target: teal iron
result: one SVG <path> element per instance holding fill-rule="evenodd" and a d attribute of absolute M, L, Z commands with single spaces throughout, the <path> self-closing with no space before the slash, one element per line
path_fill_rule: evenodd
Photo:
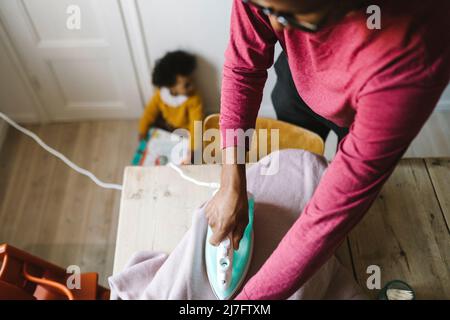
<path fill-rule="evenodd" d="M 254 235 L 253 234 L 254 204 L 254 197 L 248 192 L 249 222 L 240 241 L 238 250 L 233 250 L 231 239 L 228 238 L 221 242 L 217 247 L 210 244 L 209 239 L 213 234 L 211 228 L 208 226 L 205 248 L 205 261 L 208 278 L 214 293 L 217 298 L 221 300 L 227 300 L 232 298 L 240 288 L 245 278 L 249 268 L 252 256 Z"/>

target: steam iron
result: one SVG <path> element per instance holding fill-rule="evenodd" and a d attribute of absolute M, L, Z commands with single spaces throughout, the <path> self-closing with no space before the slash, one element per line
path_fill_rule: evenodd
<path fill-rule="evenodd" d="M 233 250 L 232 242 L 230 238 L 225 239 L 217 247 L 210 244 L 209 239 L 213 234 L 212 229 L 208 226 L 205 248 L 205 260 L 207 273 L 210 284 L 216 297 L 220 300 L 229 300 L 235 295 L 240 288 L 245 278 L 249 268 L 252 256 L 253 248 L 253 241 L 254 197 L 248 192 L 249 222 L 240 241 L 238 250 Z"/>

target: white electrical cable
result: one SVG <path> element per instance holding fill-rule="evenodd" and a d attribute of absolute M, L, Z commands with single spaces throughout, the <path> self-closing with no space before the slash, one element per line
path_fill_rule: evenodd
<path fill-rule="evenodd" d="M 122 190 L 122 185 L 109 183 L 104 182 L 99 179 L 91 172 L 85 169 L 80 167 L 69 160 L 66 156 L 54 149 L 49 146 L 39 138 L 36 134 L 25 128 L 21 126 L 8 117 L 4 113 L 0 112 L 0 117 L 4 120 L 10 125 L 19 131 L 33 139 L 37 143 L 45 150 L 62 161 L 68 166 L 77 172 L 91 179 L 94 183 L 103 188 L 107 189 Z M 168 166 L 174 169 L 182 178 L 195 184 L 200 186 L 207 187 L 214 189 L 219 189 L 220 185 L 219 183 L 211 183 L 199 181 L 184 174 L 182 170 L 172 162 L 168 162 Z"/>
<path fill-rule="evenodd" d="M 219 189 L 220 185 L 219 183 L 215 183 L 213 182 L 211 183 L 199 181 L 184 174 L 184 173 L 178 166 L 171 162 L 169 162 L 168 165 L 170 167 L 179 173 L 179 174 L 182 178 L 195 184 L 200 186 L 207 187 L 215 189 Z"/>
<path fill-rule="evenodd" d="M 7 116 L 4 113 L 0 112 L 0 118 L 4 119 L 6 122 L 19 131 L 30 137 L 44 149 L 51 154 L 58 158 L 62 161 L 68 166 L 79 173 L 91 179 L 94 183 L 103 188 L 107 189 L 122 190 L 122 185 L 109 183 L 106 183 L 100 180 L 91 172 L 78 166 L 72 162 L 65 156 L 59 152 L 45 144 L 38 136 L 29 130 L 19 125 Z"/>

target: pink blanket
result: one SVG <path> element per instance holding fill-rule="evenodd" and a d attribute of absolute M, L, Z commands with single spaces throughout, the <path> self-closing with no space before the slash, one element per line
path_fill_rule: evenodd
<path fill-rule="evenodd" d="M 285 150 L 274 153 L 263 159 L 248 170 L 248 189 L 255 197 L 255 208 L 254 231 L 255 239 L 253 257 L 247 280 L 256 273 L 274 250 L 284 235 L 296 220 L 312 195 L 327 166 L 325 159 L 316 155 L 300 150 Z M 207 278 L 203 255 L 207 224 L 202 205 L 193 216 L 192 226 L 175 249 L 170 255 L 146 251 L 136 253 L 122 272 L 109 278 L 112 299 L 215 299 Z M 366 299 L 348 271 L 333 256 L 317 273 L 292 295 L 289 299 Z"/>

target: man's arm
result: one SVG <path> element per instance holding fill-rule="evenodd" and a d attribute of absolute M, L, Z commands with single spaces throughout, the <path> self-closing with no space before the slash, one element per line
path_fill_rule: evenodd
<path fill-rule="evenodd" d="M 265 83 L 267 79 L 267 70 L 273 65 L 274 53 L 274 47 L 277 39 L 268 19 L 263 13 L 245 4 L 240 0 L 235 0 L 232 7 L 230 38 L 225 55 L 225 61 L 223 69 L 220 118 L 221 138 L 222 147 L 237 146 L 236 139 L 227 140 L 225 130 L 241 129 L 246 130 L 255 126 L 256 119 L 261 102 Z"/>
<path fill-rule="evenodd" d="M 340 144 L 337 154 L 324 175 L 312 198 L 298 219 L 260 270 L 245 286 L 238 299 L 285 299 L 291 295 L 309 279 L 334 252 L 352 228 L 358 223 L 369 208 L 387 179 L 413 139 L 418 133 L 432 111 L 445 87 L 446 82 L 442 84 L 423 88 L 412 85 L 408 87 L 400 86 L 366 93 L 359 98 L 356 117 L 348 135 Z"/>
<path fill-rule="evenodd" d="M 237 148 L 241 145 L 239 139 L 235 138 L 234 131 L 238 129 L 246 130 L 250 128 L 254 128 L 258 111 L 261 103 L 264 85 L 267 78 L 267 70 L 273 63 L 274 46 L 277 40 L 266 16 L 257 10 L 246 5 L 240 0 L 234 0 L 231 18 L 230 40 L 225 56 L 222 84 L 220 122 L 221 142 L 224 165 L 222 166 L 221 187 L 208 204 L 205 210 L 208 222 L 213 231 L 213 235 L 209 241 L 216 245 L 228 235 L 232 236 L 233 248 L 237 248 L 248 221 L 248 210 L 245 168 L 245 164 L 237 161 L 238 154 L 242 154 L 242 148 L 238 153 Z M 228 140 L 227 137 L 230 132 L 232 137 Z"/>

